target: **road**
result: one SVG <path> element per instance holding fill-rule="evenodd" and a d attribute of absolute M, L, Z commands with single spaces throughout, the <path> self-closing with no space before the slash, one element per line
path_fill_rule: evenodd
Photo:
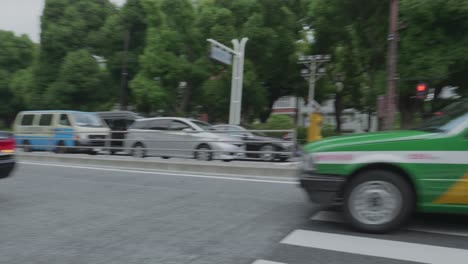
<path fill-rule="evenodd" d="M 468 222 L 466 217 L 429 216 L 418 216 L 410 227 L 385 235 L 371 235 L 356 233 L 341 222 L 340 214 L 330 212 L 317 213 L 317 208 L 310 204 L 292 179 L 259 177 L 234 177 L 194 174 L 161 173 L 136 169 L 122 169 L 55 164 L 21 163 L 12 177 L 0 181 L 0 262 L 9 264 L 46 263 L 106 264 L 111 263 L 199 264 L 212 263 L 254 264 L 377 263 L 466 263 L 468 256 Z"/>

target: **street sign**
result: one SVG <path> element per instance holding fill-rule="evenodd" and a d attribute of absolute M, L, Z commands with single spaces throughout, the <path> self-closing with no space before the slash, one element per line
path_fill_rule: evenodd
<path fill-rule="evenodd" d="M 213 59 L 225 64 L 231 65 L 232 63 L 232 54 L 214 45 L 211 48 L 211 49 L 210 57 Z"/>

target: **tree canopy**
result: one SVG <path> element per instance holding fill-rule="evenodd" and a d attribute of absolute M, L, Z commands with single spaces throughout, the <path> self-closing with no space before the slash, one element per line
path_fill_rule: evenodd
<path fill-rule="evenodd" d="M 18 110 L 46 108 L 67 108 L 93 111 L 111 109 L 118 103 L 122 88 L 129 96 L 129 105 L 137 111 L 152 115 L 159 113 L 170 115 L 196 115 L 201 112 L 209 113 L 211 121 L 226 122 L 228 117 L 231 80 L 231 67 L 209 59 L 210 44 L 205 40 L 210 37 L 230 47 L 232 39 L 248 37 L 245 58 L 243 104 L 243 122 L 251 122 L 256 119 L 267 120 L 274 101 L 285 94 L 306 98 L 307 84 L 299 74 L 302 66 L 297 63 L 298 55 L 331 54 L 332 60 L 326 65 L 327 75 L 317 83 L 316 99 L 320 102 L 328 98 L 334 98 L 339 131 L 340 114 L 345 108 L 352 107 L 371 114 L 376 111 L 376 97 L 385 93 L 388 22 L 388 2 L 379 0 L 161 0 L 127 0 L 123 6 L 117 7 L 108 0 L 46 0 L 41 20 L 41 44 L 32 43 L 26 36 L 15 36 L 12 32 L 0 31 L 0 91 L 3 95 L 0 104 L 0 116 L 7 125 Z M 428 111 L 424 104 L 415 102 L 412 96 L 416 82 L 425 82 L 435 89 L 435 99 L 429 103 L 430 109 L 446 103 L 438 98 L 443 86 L 458 86 L 458 93 L 464 96 L 468 95 L 468 34 L 468 2 L 456 0 L 400 0 L 399 79 L 399 104 L 402 126 L 408 126 L 415 117 L 414 113 Z"/>

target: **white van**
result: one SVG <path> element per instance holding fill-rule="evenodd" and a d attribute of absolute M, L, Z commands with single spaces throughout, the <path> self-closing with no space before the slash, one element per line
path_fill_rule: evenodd
<path fill-rule="evenodd" d="M 25 152 L 36 150 L 47 150 L 62 153 L 76 151 L 94 154 L 105 147 L 107 138 L 109 138 L 110 130 L 107 126 L 95 113 L 74 111 L 51 110 L 45 111 L 24 111 L 19 113 L 16 118 L 13 126 L 16 144 L 22 147 Z"/>

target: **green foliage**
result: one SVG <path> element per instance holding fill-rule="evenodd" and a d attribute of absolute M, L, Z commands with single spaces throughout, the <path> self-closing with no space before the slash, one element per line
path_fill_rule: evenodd
<path fill-rule="evenodd" d="M 90 0 L 82 0 L 78 1 L 70 0 L 47 0 L 41 20 L 41 40 L 39 60 L 35 75 L 38 89 L 40 94 L 57 80 L 60 66 L 68 52 L 84 48 L 93 51 L 97 48 L 98 32 L 104 23 L 107 17 L 116 8 L 107 0 L 98 1 Z"/>
<path fill-rule="evenodd" d="M 56 82 L 49 87 L 46 93 L 46 101 L 49 109 L 67 109 L 88 111 L 103 110 L 103 104 L 105 104 L 107 99 L 112 93 L 106 89 L 106 84 L 107 78 L 106 74 L 101 71 L 96 61 L 87 50 L 83 49 L 69 52 L 65 58 L 59 72 L 59 76 Z"/>
<path fill-rule="evenodd" d="M 20 36 L 15 36 L 13 32 L 0 30 L 0 68 L 10 73 L 14 73 L 18 70 L 26 68 L 31 64 L 34 58 L 36 48 L 32 41 L 28 37 L 24 35 Z"/>
<path fill-rule="evenodd" d="M 212 38 L 228 46 L 233 38 L 249 37 L 246 49 L 242 114 L 244 124 L 259 118 L 265 121 L 275 100 L 284 95 L 306 96 L 307 85 L 299 74 L 301 66 L 296 63 L 298 54 L 332 54 L 332 60 L 327 66 L 327 75 L 317 83 L 316 98 L 320 101 L 332 97 L 336 99 L 336 114 L 349 107 L 368 112 L 376 111 L 376 96 L 383 94 L 387 84 L 386 63 L 388 24 L 388 4 L 378 0 L 290 0 L 129 0 L 119 9 L 108 0 L 46 0 L 41 20 L 41 45 L 36 45 L 24 36 L 19 37 L 10 32 L 0 31 L 0 115 L 7 123 L 18 110 L 48 107 L 89 110 L 106 109 L 116 102 L 120 91 L 123 65 L 127 68 L 131 102 L 140 112 L 153 113 L 163 109 L 167 115 L 185 115 L 200 111 L 207 112 L 213 121 L 226 122 L 229 110 L 231 79 L 231 67 L 208 59 L 209 45 L 205 39 Z M 438 100 L 431 102 L 431 107 L 418 106 L 411 97 L 416 82 L 425 81 L 439 93 L 444 85 L 459 86 L 458 93 L 468 96 L 468 36 L 459 32 L 468 32 L 468 2 L 456 0 L 401 0 L 400 18 L 401 24 L 399 47 L 399 105 L 401 114 L 398 119 L 404 127 L 422 115 L 417 111 L 430 111 L 444 104 Z M 292 128 L 292 122 L 280 121 L 272 116 L 263 126 Z M 106 67 L 99 67 L 93 56 L 104 59 Z M 337 75 L 342 75 L 342 89 L 337 89 Z M 314 43 L 308 41 L 309 28 L 314 32 Z M 333 128 L 324 128 L 324 134 L 333 134 Z M 123 47 L 128 35 L 128 51 Z M 298 128 L 298 133 L 304 133 L 303 128 Z"/>
<path fill-rule="evenodd" d="M 326 124 L 322 126 L 321 130 L 321 134 L 323 138 L 329 137 L 341 135 L 335 130 L 337 129 L 333 126 Z"/>
<path fill-rule="evenodd" d="M 23 106 L 23 102 L 24 96 L 30 96 L 28 95 L 23 95 L 22 91 L 15 85 L 20 81 L 27 84 L 30 88 L 32 83 L 31 79 L 30 68 L 28 68 L 34 61 L 36 54 L 36 47 L 32 41 L 26 36 L 15 36 L 12 32 L 0 30 L 0 94 L 2 95 L 0 98 L 0 120 L 5 126 L 9 126 L 15 115 Z"/>
<path fill-rule="evenodd" d="M 267 120 L 265 123 L 262 123 L 255 126 L 257 129 L 272 130 L 279 130 L 292 129 L 295 127 L 294 122 L 292 118 L 286 115 L 271 115 Z"/>

